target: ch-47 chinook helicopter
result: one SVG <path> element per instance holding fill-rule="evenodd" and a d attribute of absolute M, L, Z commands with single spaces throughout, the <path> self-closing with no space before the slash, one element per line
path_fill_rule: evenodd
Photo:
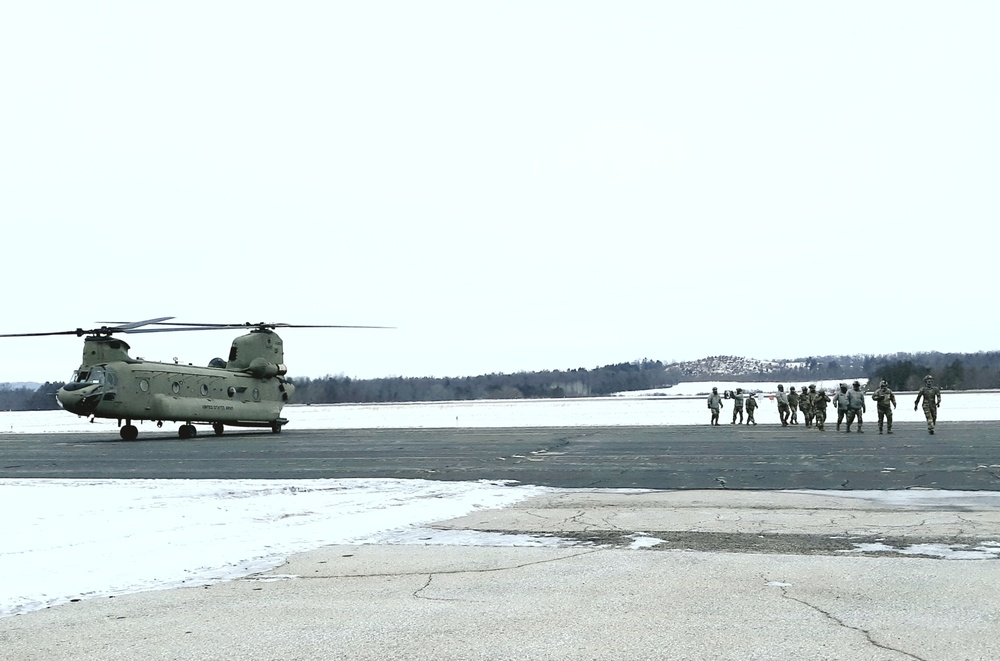
<path fill-rule="evenodd" d="M 283 343 L 274 328 L 379 328 L 372 326 L 299 325 L 280 323 L 206 324 L 170 322 L 173 316 L 134 322 L 96 322 L 114 325 L 88 330 L 79 328 L 69 331 L 0 335 L 6 337 L 65 335 L 84 336 L 83 359 L 72 380 L 57 391 L 56 398 L 64 409 L 77 415 L 98 418 L 117 419 L 121 439 L 134 440 L 139 436 L 135 422 L 155 421 L 160 428 L 165 421 L 180 422 L 179 438 L 192 438 L 198 433 L 194 424 L 210 424 L 216 435 L 222 435 L 225 426 L 270 428 L 272 432 L 279 433 L 288 420 L 280 416 L 283 406 L 290 401 L 295 387 L 285 377 L 287 370 L 283 362 Z M 248 333 L 233 340 L 228 359 L 215 358 L 206 367 L 149 361 L 131 357 L 127 342 L 112 336 L 119 334 L 236 329 L 249 329 Z"/>

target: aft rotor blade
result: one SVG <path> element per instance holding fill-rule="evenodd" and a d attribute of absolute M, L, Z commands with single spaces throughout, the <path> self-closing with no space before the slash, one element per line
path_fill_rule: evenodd
<path fill-rule="evenodd" d="M 146 325 L 160 324 L 175 317 L 161 317 L 159 318 L 151 319 L 140 321 L 127 323 L 117 322 L 96 322 L 99 323 L 114 323 L 121 324 L 114 327 L 118 329 L 126 330 Z"/>

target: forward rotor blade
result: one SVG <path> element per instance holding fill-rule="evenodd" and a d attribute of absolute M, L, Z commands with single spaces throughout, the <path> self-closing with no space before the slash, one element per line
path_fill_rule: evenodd
<path fill-rule="evenodd" d="M 90 332 L 82 329 L 75 329 L 77 330 L 50 332 L 22 333 L 12 334 L 0 334 L 0 337 L 34 337 L 45 336 L 68 335 L 72 335 L 81 336 Z"/>
<path fill-rule="evenodd" d="M 290 324 L 281 322 L 273 323 L 262 322 L 256 323 L 249 322 L 236 324 L 181 322 L 162 322 L 153 320 L 146 322 L 136 322 L 144 325 L 165 326 L 170 328 L 160 329 L 123 330 L 123 332 L 135 333 L 140 332 L 165 332 L 179 330 L 201 330 L 224 329 L 283 328 L 329 328 L 352 329 L 394 329 L 395 327 L 364 325 L 318 325 Z M 95 323 L 116 324 L 122 324 L 125 322 L 112 322 L 106 321 Z M 125 329 L 126 325 L 114 327 Z"/>

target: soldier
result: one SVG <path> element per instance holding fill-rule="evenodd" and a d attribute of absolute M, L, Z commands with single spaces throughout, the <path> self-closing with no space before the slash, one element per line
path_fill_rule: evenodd
<path fill-rule="evenodd" d="M 788 396 L 788 402 L 790 410 L 790 424 L 798 424 L 799 396 L 794 386 L 791 386 Z"/>
<path fill-rule="evenodd" d="M 881 380 L 879 389 L 873 395 L 873 400 L 877 402 L 877 407 L 879 434 L 883 434 L 883 420 L 887 421 L 887 433 L 892 435 L 892 411 L 896 406 L 896 400 L 894 395 L 887 385 L 887 381 Z"/>
<path fill-rule="evenodd" d="M 825 431 L 824 426 L 826 418 L 826 413 L 827 405 L 831 401 L 825 389 L 820 389 L 818 392 L 814 390 L 816 386 L 810 386 L 810 392 L 812 396 L 812 401 L 814 410 L 816 426 L 819 431 Z"/>
<path fill-rule="evenodd" d="M 833 397 L 833 402 L 837 407 L 837 420 L 836 427 L 837 431 L 840 431 L 842 422 L 847 414 L 848 408 L 848 399 L 847 395 L 848 387 L 846 383 L 839 383 L 839 392 Z"/>
<path fill-rule="evenodd" d="M 929 434 L 933 435 L 936 424 L 937 410 L 940 407 L 941 397 L 940 389 L 933 385 L 933 376 L 927 375 L 924 379 L 924 386 L 919 390 L 915 401 L 914 410 L 916 411 L 922 398 L 923 400 L 923 409 L 927 424 Z"/>
<path fill-rule="evenodd" d="M 744 397 L 742 393 L 742 388 L 737 388 L 733 395 L 734 403 L 733 418 L 731 424 L 736 424 L 737 414 L 739 417 L 739 423 L 743 424 L 744 417 L 743 413 L 744 407 Z"/>
<path fill-rule="evenodd" d="M 783 427 L 787 427 L 790 414 L 789 409 L 789 396 L 784 392 L 784 388 L 782 384 L 777 385 L 778 392 L 776 397 L 779 415 L 779 418 Z"/>
<path fill-rule="evenodd" d="M 805 420 L 805 424 L 807 428 L 812 426 L 815 413 L 812 403 L 812 398 L 815 394 L 815 384 L 809 387 L 803 386 L 799 399 L 799 406 Z"/>
<path fill-rule="evenodd" d="M 857 433 L 863 433 L 862 426 L 863 421 L 862 414 L 866 409 L 864 398 L 864 393 L 860 391 L 860 383 L 854 380 L 852 389 L 848 391 L 847 395 L 848 399 L 848 408 L 846 426 L 846 432 L 851 432 L 851 424 L 857 419 Z"/>
<path fill-rule="evenodd" d="M 711 395 L 709 395 L 707 403 L 708 407 L 711 411 L 711 420 L 710 424 L 715 426 L 719 425 L 719 420 L 720 410 L 723 406 L 722 400 L 722 396 L 719 395 L 717 387 L 713 387 Z"/>
<path fill-rule="evenodd" d="M 757 424 L 754 418 L 754 410 L 758 407 L 758 403 L 753 393 L 751 393 L 746 401 L 746 405 L 747 419 L 746 424 L 748 425 L 752 424 L 756 426 Z"/>

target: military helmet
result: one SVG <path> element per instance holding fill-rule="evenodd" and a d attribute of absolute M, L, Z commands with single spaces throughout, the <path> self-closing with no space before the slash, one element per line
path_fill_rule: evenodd
<path fill-rule="evenodd" d="M 929 381 L 933 379 L 932 375 L 928 375 L 924 377 L 924 382 Z"/>
<path fill-rule="evenodd" d="M 796 390 L 795 386 L 791 386 L 790 389 L 790 391 L 794 391 Z"/>
<path fill-rule="evenodd" d="M 855 386 L 860 387 L 860 385 L 859 381 L 855 380 L 852 385 Z"/>
<path fill-rule="evenodd" d="M 817 384 L 810 384 L 809 389 L 811 390 L 815 390 L 817 386 L 815 385 Z"/>
<path fill-rule="evenodd" d="M 888 385 L 886 380 L 882 380 L 880 383 L 880 387 L 887 387 L 887 385 Z"/>
<path fill-rule="evenodd" d="M 717 387 L 713 387 L 712 390 L 712 392 L 717 392 L 718 388 Z"/>

